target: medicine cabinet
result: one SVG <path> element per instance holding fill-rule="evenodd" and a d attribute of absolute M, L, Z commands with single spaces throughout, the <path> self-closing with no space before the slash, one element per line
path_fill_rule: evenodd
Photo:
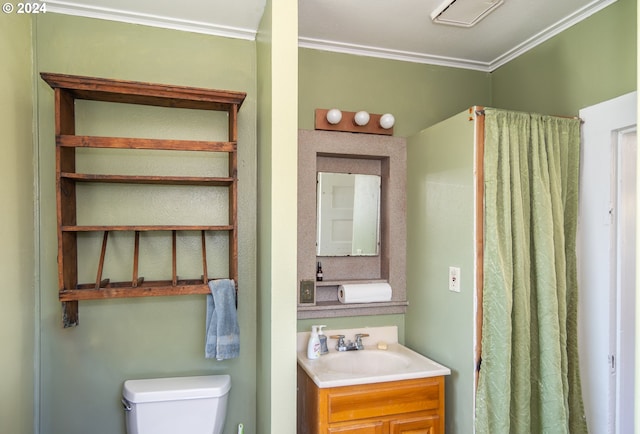
<path fill-rule="evenodd" d="M 406 140 L 400 137 L 315 130 L 299 130 L 298 140 L 298 319 L 401 313 L 406 312 L 406 206 L 405 202 L 406 180 Z M 318 253 L 317 235 L 318 231 L 318 173 L 359 174 L 376 176 L 380 181 L 379 197 L 377 253 L 365 255 L 350 254 L 341 256 Z M 347 283 L 364 283 L 383 282 L 389 283 L 393 291 L 391 302 L 344 304 L 338 302 L 338 286 Z M 316 281 L 316 267 L 318 262 L 322 263 L 323 281 Z"/>
<path fill-rule="evenodd" d="M 380 197 L 381 177 L 377 175 L 345 173 L 318 172 L 317 177 L 317 256 L 370 256 L 378 254 L 380 221 Z"/>

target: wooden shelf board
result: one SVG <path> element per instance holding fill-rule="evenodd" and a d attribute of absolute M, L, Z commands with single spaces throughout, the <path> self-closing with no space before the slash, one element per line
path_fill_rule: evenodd
<path fill-rule="evenodd" d="M 118 226 L 104 225 L 87 226 L 69 225 L 64 225 L 60 227 L 62 232 L 85 232 L 108 231 L 231 231 L 235 229 L 233 225 L 219 225 L 215 226 L 207 225 L 122 225 Z"/>
<path fill-rule="evenodd" d="M 133 287 L 130 282 L 124 282 L 112 283 L 99 289 L 95 289 L 95 284 L 79 284 L 77 289 L 67 290 L 64 289 L 59 292 L 59 301 L 89 300 L 115 298 L 143 297 L 152 296 L 172 296 L 187 295 L 210 294 L 209 286 L 200 280 L 185 281 L 181 279 L 175 286 L 169 281 L 155 281 L 145 282 L 139 286 Z"/>
<path fill-rule="evenodd" d="M 88 136 L 66 135 L 62 134 L 56 136 L 56 142 L 57 146 L 63 147 L 115 149 L 135 149 L 179 151 L 237 152 L 237 143 L 232 141 L 208 141 L 156 139 L 140 138 L 116 137 Z"/>
<path fill-rule="evenodd" d="M 233 184 L 234 179 L 229 177 L 191 177 L 169 176 L 155 176 L 123 175 L 91 174 L 62 172 L 59 177 L 80 182 L 122 183 L 137 184 L 183 185 L 202 186 L 229 186 Z"/>
<path fill-rule="evenodd" d="M 99 101 L 192 109 L 232 111 L 234 107 L 240 107 L 246 96 L 245 92 L 199 88 L 132 81 L 68 75 L 42 72 L 41 77 L 53 88 L 62 90 L 70 94 L 73 98 Z"/>

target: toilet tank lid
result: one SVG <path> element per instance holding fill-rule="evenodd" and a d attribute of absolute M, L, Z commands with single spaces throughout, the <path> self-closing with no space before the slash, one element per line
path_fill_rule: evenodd
<path fill-rule="evenodd" d="M 125 380 L 123 388 L 123 397 L 131 403 L 137 403 L 180 400 L 204 398 L 212 398 L 224 396 L 228 393 L 231 387 L 231 380 L 229 375 L 211 375 L 205 376 L 178 377 L 130 380 Z"/>

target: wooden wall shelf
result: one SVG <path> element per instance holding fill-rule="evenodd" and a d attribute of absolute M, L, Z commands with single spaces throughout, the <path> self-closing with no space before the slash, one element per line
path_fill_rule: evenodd
<path fill-rule="evenodd" d="M 238 283 L 237 158 L 237 120 L 238 112 L 246 96 L 244 92 L 228 91 L 49 73 L 41 73 L 41 77 L 54 91 L 55 107 L 56 163 L 56 198 L 58 229 L 58 270 L 59 298 L 63 303 L 63 322 L 65 327 L 78 325 L 78 300 L 152 296 L 208 294 L 209 273 L 207 267 L 206 232 L 226 232 L 229 237 L 229 268 L 228 277 Z M 78 183 L 152 184 L 228 188 L 229 223 L 222 225 L 78 225 L 76 187 Z M 75 102 L 79 99 L 105 102 L 227 112 L 228 116 L 228 141 L 216 141 L 107 137 L 76 135 Z M 129 175 L 82 173 L 76 171 L 76 148 L 98 148 L 170 151 L 218 152 L 228 154 L 228 175 L 223 177 Z M 138 272 L 140 232 L 165 231 L 172 241 L 172 278 L 168 280 L 145 280 Z M 109 233 L 122 231 L 132 232 L 135 238 L 131 281 L 115 282 L 102 276 Z M 186 231 L 200 232 L 201 237 L 202 275 L 195 279 L 182 279 L 177 276 L 177 262 L 176 233 Z M 78 283 L 78 233 L 82 232 L 102 233 L 102 245 L 95 282 Z"/>

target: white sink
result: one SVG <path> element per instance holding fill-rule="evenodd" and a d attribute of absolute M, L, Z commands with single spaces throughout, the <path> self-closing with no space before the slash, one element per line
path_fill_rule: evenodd
<path fill-rule="evenodd" d="M 297 359 L 299 366 L 305 371 L 318 387 L 322 388 L 364 384 L 447 375 L 451 373 L 450 369 L 396 342 L 387 344 L 387 349 L 378 349 L 376 345 L 365 346 L 365 350 L 339 352 L 330 347 L 330 353 L 314 360 L 309 360 L 306 355 L 306 349 L 298 347 Z"/>
<path fill-rule="evenodd" d="M 315 364 L 314 369 L 330 373 L 341 373 L 353 375 L 386 375 L 393 374 L 406 369 L 412 364 L 410 358 L 396 351 L 370 349 L 366 350 L 341 352 L 334 352 L 322 357 L 319 362 Z"/>

